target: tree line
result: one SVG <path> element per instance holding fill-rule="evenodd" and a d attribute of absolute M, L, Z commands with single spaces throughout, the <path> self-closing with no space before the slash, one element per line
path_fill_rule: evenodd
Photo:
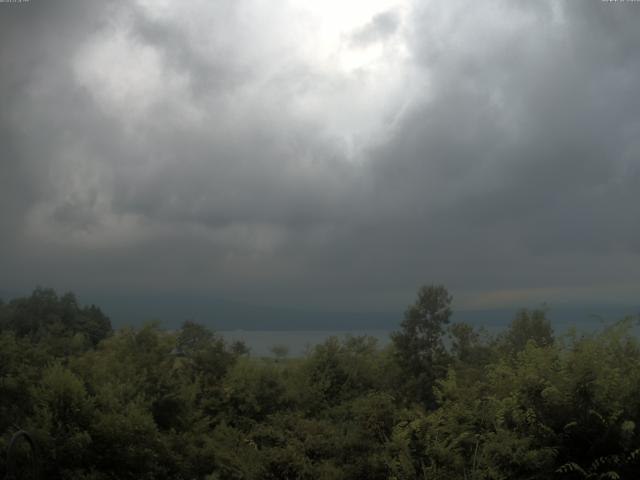
<path fill-rule="evenodd" d="M 53 290 L 38 288 L 29 296 L 0 304 L 0 476 L 6 471 L 5 455 L 12 435 L 22 428 L 34 437 L 42 478 L 53 479 L 536 479 L 636 479 L 640 473 L 640 345 L 633 331 L 638 320 L 630 316 L 593 333 L 555 335 L 545 310 L 520 310 L 506 330 L 493 336 L 464 323 L 450 323 L 452 295 L 441 285 L 422 286 L 387 347 L 381 348 L 372 337 L 331 337 L 301 357 L 287 358 L 284 351 L 273 357 L 253 357 L 243 342 L 230 343 L 203 325 L 186 321 L 178 331 L 165 331 L 156 323 L 113 330 L 108 318 L 97 306 L 81 306 L 73 294 L 57 295 Z M 25 479 L 31 473 L 26 463 L 30 454 L 26 448 L 16 452 Z"/>

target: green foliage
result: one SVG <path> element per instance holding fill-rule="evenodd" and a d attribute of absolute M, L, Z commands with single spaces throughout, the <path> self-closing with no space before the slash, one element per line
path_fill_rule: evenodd
<path fill-rule="evenodd" d="M 36 288 L 30 297 L 15 299 L 5 305 L 0 305 L 0 330 L 10 330 L 20 337 L 27 337 L 37 340 L 47 339 L 54 353 L 62 356 L 72 354 L 84 347 L 83 343 L 94 346 L 113 332 L 110 321 L 99 308 L 93 305 L 86 307 L 80 307 L 74 294 L 67 293 L 59 297 L 52 289 Z M 68 345 L 69 340 L 74 343 Z"/>
<path fill-rule="evenodd" d="M 381 358 L 376 349 L 376 339 L 369 337 L 347 337 L 341 342 L 337 337 L 330 337 L 324 343 L 317 345 L 302 367 L 305 383 L 303 390 L 308 397 L 307 400 L 312 409 L 325 408 L 353 398 L 365 392 L 375 391 L 381 389 L 383 380 Z"/>
<path fill-rule="evenodd" d="M 274 345 L 270 350 L 276 358 L 280 360 L 286 358 L 289 354 L 289 348 L 285 345 Z"/>
<path fill-rule="evenodd" d="M 33 433 L 40 448 L 45 479 L 375 479 L 465 479 L 469 480 L 528 479 L 636 479 L 640 474 L 640 344 L 634 333 L 634 321 L 631 317 L 591 335 L 569 335 L 556 340 L 544 311 L 520 311 L 507 331 L 493 339 L 465 324 L 449 324 L 451 297 L 443 287 L 423 287 L 389 347 L 381 350 L 372 337 L 329 338 L 298 359 L 276 352 L 276 358 L 252 358 L 243 344 L 228 345 L 221 336 L 194 322 L 187 322 L 176 332 L 166 332 L 155 323 L 91 336 L 92 329 L 103 317 L 95 307 L 81 308 L 72 295 L 57 296 L 54 292 L 38 288 L 31 297 L 0 304 L 0 452 L 5 452 L 11 435 L 21 427 Z M 4 471 L 4 456 L 0 455 L 0 477 Z M 444 335 L 451 337 L 445 349 Z"/>
<path fill-rule="evenodd" d="M 409 392 L 413 394 L 417 400 L 431 406 L 433 402 L 433 394 L 432 390 L 436 379 L 441 378 L 446 371 L 446 358 L 443 340 L 444 326 L 448 323 L 452 312 L 451 307 L 452 297 L 444 287 L 432 285 L 423 287 L 419 290 L 416 302 L 407 309 L 399 332 L 394 332 L 391 337 L 395 346 L 396 358 L 406 377 L 403 381 Z"/>
<path fill-rule="evenodd" d="M 259 421 L 263 420 L 267 415 L 286 409 L 288 402 L 286 395 L 286 385 L 283 377 L 275 366 L 267 363 L 257 363 L 247 359 L 241 359 L 227 374 L 224 384 L 224 392 L 226 407 L 232 412 L 235 418 L 244 418 Z"/>
<path fill-rule="evenodd" d="M 507 331 L 500 337 L 499 342 L 501 348 L 505 351 L 514 354 L 523 350 L 526 346 L 528 342 L 532 342 L 539 346 L 548 346 L 554 344 L 554 334 L 550 322 L 546 317 L 546 310 L 542 309 L 536 309 L 530 312 L 526 309 L 522 309 L 515 317 Z"/>

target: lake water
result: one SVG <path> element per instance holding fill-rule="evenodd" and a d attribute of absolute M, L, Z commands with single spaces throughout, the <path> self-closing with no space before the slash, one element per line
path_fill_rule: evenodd
<path fill-rule="evenodd" d="M 390 335 L 393 330 L 369 329 L 371 330 L 268 330 L 264 331 L 254 330 L 219 331 L 227 341 L 242 340 L 250 348 L 252 356 L 274 356 L 270 349 L 274 346 L 286 346 L 289 350 L 289 357 L 304 355 L 308 349 L 324 341 L 332 335 L 342 339 L 347 336 L 361 336 L 365 335 L 373 337 L 377 340 L 380 347 L 386 346 L 390 341 Z M 601 330 L 605 324 L 598 318 L 584 318 L 581 322 L 577 323 L 569 321 L 557 321 L 552 323 L 556 336 L 559 337 L 566 333 L 570 328 L 575 327 L 579 333 L 586 333 Z M 484 330 L 491 335 L 501 332 L 509 325 L 507 321 L 483 325 Z M 640 334 L 640 327 L 635 327 L 635 334 Z"/>

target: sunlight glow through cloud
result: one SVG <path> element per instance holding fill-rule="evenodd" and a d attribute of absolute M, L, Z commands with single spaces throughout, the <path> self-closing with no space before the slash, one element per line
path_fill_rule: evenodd
<path fill-rule="evenodd" d="M 232 84 L 231 97 L 216 94 L 189 99 L 188 86 L 192 71 L 177 69 L 167 64 L 157 46 L 145 44 L 143 40 L 129 35 L 130 13 L 124 10 L 107 32 L 98 33 L 90 44 L 81 51 L 76 60 L 76 76 L 80 84 L 91 90 L 104 109 L 126 110 L 137 121 L 145 121 L 144 114 L 151 117 L 159 104 L 169 116 L 191 121 L 208 122 L 207 110 L 228 109 L 228 119 L 237 116 L 239 103 L 245 108 L 271 109 L 317 125 L 343 146 L 345 158 L 359 160 L 363 150 L 384 140 L 384 132 L 417 93 L 405 42 L 405 18 L 410 7 L 408 0 L 340 1 L 312 2 L 297 0 L 275 4 L 261 1 L 236 2 L 227 5 L 201 1 L 185 5 L 162 1 L 138 0 L 141 15 L 166 28 L 174 29 L 186 38 L 190 49 L 205 64 L 222 52 L 229 51 L 226 57 L 235 70 L 247 74 L 242 83 Z M 364 29 L 378 28 L 371 20 L 385 13 L 393 18 L 393 28 L 376 37 L 374 31 L 370 42 L 354 42 L 353 36 Z M 289 81 L 291 71 L 306 72 L 306 80 Z M 220 35 L 217 25 L 225 25 L 225 36 Z M 269 98 L 278 100 L 276 105 L 268 105 Z"/>

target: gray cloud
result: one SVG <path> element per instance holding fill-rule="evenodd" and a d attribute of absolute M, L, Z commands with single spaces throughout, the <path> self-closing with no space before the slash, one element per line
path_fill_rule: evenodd
<path fill-rule="evenodd" d="M 365 25 L 351 35 L 351 42 L 357 46 L 366 46 L 374 42 L 383 40 L 392 35 L 398 30 L 400 23 L 398 13 L 392 10 L 377 14 Z"/>
<path fill-rule="evenodd" d="M 393 36 L 406 51 L 396 65 L 406 70 L 393 91 L 385 75 L 368 64 L 351 74 L 307 62 L 274 32 L 283 30 L 279 13 L 257 33 L 250 17 L 253 1 L 218 2 L 201 23 L 189 24 L 128 3 L 31 2 L 22 6 L 0 6 L 2 89 L 0 119 L 3 150 L 0 180 L 0 213 L 3 219 L 0 286 L 8 290 L 43 283 L 76 290 L 197 291 L 220 297 L 277 304 L 322 305 L 332 308 L 402 308 L 421 282 L 446 282 L 465 306 L 532 299 L 562 291 L 578 302 L 606 301 L 613 285 L 633 292 L 640 263 L 640 215 L 636 193 L 640 178 L 640 98 L 634 93 L 640 73 L 637 26 L 639 7 L 598 2 L 514 4 L 501 1 L 470 5 L 465 2 L 416 4 L 401 17 L 395 9 L 379 13 L 347 39 L 356 49 Z M 372 88 L 371 105 L 357 99 L 359 89 Z M 362 130 L 360 124 L 375 114 L 382 119 Z"/>
<path fill-rule="evenodd" d="M 388 209 L 397 205 L 397 191 L 403 190 L 408 224 L 416 224 L 416 238 L 434 239 L 429 229 L 449 231 L 432 246 L 435 257 L 446 258 L 453 269 L 433 258 L 433 267 L 438 276 L 460 277 L 459 259 L 484 271 L 479 281 L 495 287 L 506 282 L 536 286 L 550 285 L 560 279 L 577 285 L 622 280 L 616 272 L 629 258 L 637 266 L 638 209 L 634 200 L 639 150 L 629 139 L 637 128 L 638 105 L 630 79 L 639 77 L 638 62 L 623 33 L 619 45 L 607 40 L 615 31 L 631 29 L 628 17 L 635 13 L 590 7 L 567 9 L 562 21 L 550 19 L 551 11 L 526 11 L 503 3 L 503 16 L 515 15 L 529 30 L 515 28 L 466 30 L 465 18 L 482 18 L 483 11 L 459 10 L 447 35 L 425 28 L 436 13 L 427 9 L 417 15 L 415 52 L 431 82 L 430 99 L 406 116 L 394 139 L 380 150 L 374 169 L 381 192 L 388 191 Z M 604 256 L 611 267 L 602 266 Z"/>

